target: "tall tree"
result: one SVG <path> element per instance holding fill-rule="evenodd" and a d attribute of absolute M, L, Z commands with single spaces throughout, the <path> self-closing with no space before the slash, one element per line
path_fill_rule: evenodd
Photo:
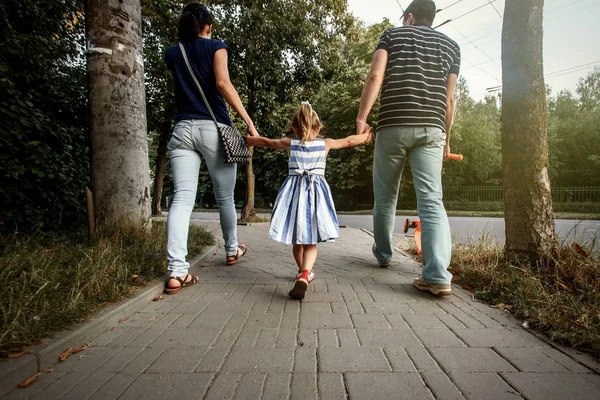
<path fill-rule="evenodd" d="M 272 118 L 282 106 L 301 96 L 311 93 L 324 78 L 321 62 L 328 48 L 328 43 L 344 31 L 351 18 L 346 12 L 347 5 L 345 0 L 300 0 L 296 1 L 280 0 L 214 0 L 209 3 L 216 17 L 215 37 L 225 40 L 231 49 L 230 68 L 232 79 L 246 103 L 248 112 L 261 133 L 278 137 L 284 130 L 279 118 Z M 251 163 L 246 168 L 246 203 L 242 212 L 242 220 L 254 214 L 254 169 Z"/>
<path fill-rule="evenodd" d="M 146 112 L 142 42 L 141 7 L 139 0 L 121 0 L 117 2 L 109 0 L 88 0 L 86 9 L 88 52 L 88 61 L 90 116 L 90 132 L 92 140 L 92 188 L 94 195 L 95 215 L 99 226 L 109 230 L 118 230 L 129 226 L 144 227 L 149 223 L 150 204 L 148 149 L 146 129 Z"/>
<path fill-rule="evenodd" d="M 148 130 L 157 141 L 156 146 L 156 154 L 154 160 L 153 193 L 151 210 L 153 215 L 160 215 L 165 173 L 167 166 L 167 146 L 171 136 L 175 111 L 174 87 L 170 72 L 166 66 L 164 59 L 165 50 L 177 42 L 177 19 L 183 6 L 182 2 L 178 0 L 142 0 L 142 20 L 144 32 L 144 62 L 146 81 L 147 113 Z"/>
<path fill-rule="evenodd" d="M 496 185 L 501 184 L 501 157 L 500 134 L 500 111 L 497 104 L 497 98 L 489 95 L 483 100 L 476 102 L 470 97 L 466 81 L 460 77 L 457 87 L 458 98 L 455 119 L 452 129 L 452 151 L 461 154 L 466 158 L 460 163 L 449 162 L 444 165 L 444 185 L 449 186 L 480 185 Z"/>
<path fill-rule="evenodd" d="M 576 90 L 577 97 L 570 90 L 562 90 L 556 96 L 549 99 L 549 130 L 551 179 L 554 184 L 560 186 L 600 186 L 600 178 L 598 171 L 600 164 L 600 143 L 597 139 L 600 132 L 600 69 L 596 69 L 580 80 Z"/>
<path fill-rule="evenodd" d="M 502 36 L 502 56 L 503 82 L 501 128 L 503 184 L 505 209 L 505 230 L 506 234 L 505 253 L 509 259 L 535 259 L 551 250 L 556 244 L 556 238 L 548 166 L 548 146 L 546 88 L 544 83 L 542 55 L 543 33 L 542 29 L 543 9 L 544 0 L 507 0 L 504 14 Z"/>
<path fill-rule="evenodd" d="M 355 20 L 331 51 L 332 55 L 328 60 L 329 69 L 333 71 L 331 78 L 322 86 L 315 97 L 314 108 L 319 114 L 324 124 L 324 135 L 333 138 L 342 138 L 354 133 L 356 128 L 355 119 L 357 113 L 365 77 L 369 71 L 373 52 L 383 32 L 387 29 L 393 27 L 389 20 L 385 19 L 380 23 L 366 27 L 361 21 Z M 330 153 L 327 162 L 327 176 L 333 178 L 329 180 L 336 205 L 341 209 L 356 208 L 369 208 L 372 204 L 372 148 L 365 146 L 357 146 L 343 151 Z M 372 110 L 369 124 L 376 130 L 379 101 L 377 101 Z"/>

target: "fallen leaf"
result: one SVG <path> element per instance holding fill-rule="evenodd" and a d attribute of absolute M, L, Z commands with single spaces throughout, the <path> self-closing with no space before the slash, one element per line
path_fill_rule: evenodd
<path fill-rule="evenodd" d="M 72 353 L 74 349 L 73 348 L 69 348 L 59 355 L 59 361 L 65 361 Z"/>
<path fill-rule="evenodd" d="M 155 318 L 153 315 L 149 320 L 149 321 L 153 321 Z"/>
<path fill-rule="evenodd" d="M 463 287 L 463 289 L 471 291 L 474 289 L 469 285 L 467 284 L 464 284 Z"/>
<path fill-rule="evenodd" d="M 573 251 L 582 256 L 587 258 L 589 255 L 580 245 L 576 243 L 572 243 L 571 248 Z"/>
<path fill-rule="evenodd" d="M 161 295 L 155 297 L 154 296 L 153 301 L 159 301 L 164 299 L 165 298 Z"/>
<path fill-rule="evenodd" d="M 62 353 L 61 353 L 59 357 L 59 361 L 64 361 L 72 354 L 76 354 L 90 347 L 90 346 L 87 342 L 83 347 L 76 349 L 75 349 L 71 347 L 66 350 Z"/>
<path fill-rule="evenodd" d="M 23 356 L 24 352 L 20 352 L 22 353 L 14 353 L 8 354 L 8 358 L 10 359 L 14 359 L 19 358 Z"/>
<path fill-rule="evenodd" d="M 25 388 L 29 386 L 35 382 L 39 377 L 42 373 L 40 371 L 32 376 L 21 382 L 17 385 L 21 388 Z"/>
<path fill-rule="evenodd" d="M 583 328 L 587 329 L 588 327 L 580 322 L 578 321 L 570 321 L 574 324 L 582 328 Z"/>

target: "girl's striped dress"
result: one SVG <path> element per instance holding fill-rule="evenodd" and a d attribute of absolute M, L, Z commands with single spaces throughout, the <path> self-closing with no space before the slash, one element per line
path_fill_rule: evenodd
<path fill-rule="evenodd" d="M 270 229 L 270 238 L 286 244 L 315 244 L 321 242 L 332 241 L 339 237 L 339 224 L 329 186 L 324 176 L 326 164 L 326 146 L 323 139 L 319 138 L 302 143 L 297 139 L 292 139 L 288 163 L 289 169 L 289 174 L 279 191 L 272 214 Z"/>

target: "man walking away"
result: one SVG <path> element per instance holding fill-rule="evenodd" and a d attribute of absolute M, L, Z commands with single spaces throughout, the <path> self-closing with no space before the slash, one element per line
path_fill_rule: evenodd
<path fill-rule="evenodd" d="M 366 120 L 383 84 L 374 156 L 373 177 L 375 203 L 373 213 L 375 242 L 372 250 L 380 266 L 389 267 L 392 256 L 392 237 L 394 228 L 396 207 L 402 172 L 406 161 L 410 163 L 416 193 L 418 214 L 422 224 L 422 240 L 423 274 L 414 280 L 414 287 L 438 295 L 452 294 L 451 285 L 452 276 L 448 269 L 451 253 L 451 238 L 447 215 L 443 206 L 441 177 L 442 163 L 450 152 L 449 139 L 454 107 L 454 92 L 460 68 L 460 49 L 456 42 L 431 28 L 436 12 L 435 3 L 431 0 L 414 0 L 403 14 L 403 26 L 385 30 L 374 54 L 370 71 L 363 89 L 357 120 L 357 133 L 362 133 L 369 129 Z"/>

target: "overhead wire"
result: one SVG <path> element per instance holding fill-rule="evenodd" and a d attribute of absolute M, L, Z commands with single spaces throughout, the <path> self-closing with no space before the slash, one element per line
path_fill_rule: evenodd
<path fill-rule="evenodd" d="M 588 9 L 600 5 L 600 2 L 596 2 L 596 3 L 588 5 L 584 7 L 562 14 L 556 16 L 552 18 L 548 19 L 548 21 L 554 20 L 560 17 L 563 17 L 570 14 Z"/>
<path fill-rule="evenodd" d="M 488 0 L 488 2 L 492 7 L 497 14 L 500 18 L 502 21 L 503 19 L 503 18 L 499 11 L 497 10 L 495 6 L 491 0 Z"/>
<path fill-rule="evenodd" d="M 479 67 L 487 63 L 492 62 L 497 65 L 500 65 L 495 61 L 502 57 L 500 56 L 493 58 L 478 47 L 475 42 L 502 31 L 496 30 L 472 40 L 468 38 L 479 32 L 483 31 L 490 28 L 481 29 L 467 36 L 458 31 L 453 25 L 453 29 L 464 38 L 467 42 L 466 46 L 471 45 L 488 58 L 486 61 L 476 64 L 470 62 L 463 58 L 463 61 L 470 65 L 462 71 L 477 68 L 482 72 L 499 82 L 502 81 L 496 77 L 492 75 L 487 71 Z M 547 74 L 543 78 L 550 79 L 579 71 L 600 65 L 600 62 L 583 64 Z M 484 4 L 476 7 L 454 18 L 448 19 L 442 23 L 433 28 L 436 29 L 449 23 L 453 22 L 489 5 L 491 6 L 499 17 L 503 19 L 501 14 L 494 4 L 498 0 L 489 0 Z M 561 14 L 547 20 L 548 21 L 553 20 L 559 17 L 600 5 L 600 3 L 595 3 L 569 12 L 565 14 Z M 576 0 L 562 4 L 547 11 L 549 13 L 586 0 Z M 440 8 L 437 12 L 443 12 L 464 0 L 458 0 L 444 8 Z M 491 92 L 500 90 L 502 85 L 485 89 Z M 399 0 L 396 1 L 404 14 L 405 11 Z M 546 3 L 554 3 L 560 0 L 554 0 Z"/>
<path fill-rule="evenodd" d="M 593 62 L 579 65 L 552 72 L 545 75 L 544 76 L 545 79 L 550 79 L 569 74 L 596 67 L 596 66 L 600 66 L 600 61 L 595 61 Z M 502 90 L 502 85 L 490 87 L 485 90 L 490 93 Z"/>
<path fill-rule="evenodd" d="M 441 8 L 436 11 L 437 13 L 441 12 L 446 11 L 453 6 L 457 4 L 462 2 L 464 0 L 458 0 L 448 6 Z"/>
<path fill-rule="evenodd" d="M 502 28 L 500 28 L 471 40 L 473 42 L 477 42 L 485 38 L 499 33 L 500 34 L 492 39 L 480 44 L 480 45 L 490 43 L 501 38 L 502 34 Z M 565 7 L 571 6 L 586 0 L 568 0 L 567 3 L 560 4 L 556 7 L 549 9 L 544 8 L 544 14 L 549 14 L 555 11 Z M 576 10 L 571 11 L 565 14 L 560 14 L 551 18 L 547 19 L 546 22 L 554 20 L 557 18 L 582 10 L 581 8 Z M 486 28 L 479 29 L 467 35 L 468 39 L 473 36 L 480 32 L 487 30 L 493 26 L 489 26 Z M 560 0 L 555 0 L 553 1 L 546 2 L 546 5 L 555 3 Z M 583 8 L 584 9 L 592 7 L 600 3 L 595 3 Z"/>
<path fill-rule="evenodd" d="M 459 19 L 476 11 L 491 4 L 498 0 L 486 0 L 489 1 L 480 6 L 470 10 L 462 14 L 457 17 L 450 19 L 448 19 L 444 22 L 433 28 L 436 29 L 442 26 L 451 22 L 454 22 Z"/>
<path fill-rule="evenodd" d="M 404 15 L 405 11 L 405 10 L 400 3 L 400 2 L 401 1 L 397 0 L 396 1 L 401 10 Z"/>
<path fill-rule="evenodd" d="M 476 45 L 472 42 L 463 34 L 454 27 L 452 27 L 455 31 L 463 37 L 468 43 L 473 45 L 477 50 L 485 56 L 491 61 L 495 63 L 495 64 L 499 66 L 499 64 L 486 53 Z"/>

